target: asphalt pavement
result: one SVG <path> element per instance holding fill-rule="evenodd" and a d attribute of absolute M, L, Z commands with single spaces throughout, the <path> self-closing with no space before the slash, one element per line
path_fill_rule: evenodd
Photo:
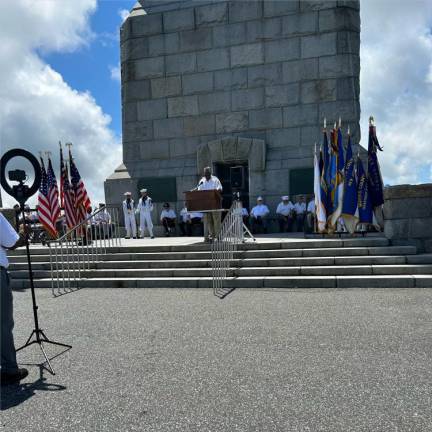
<path fill-rule="evenodd" d="M 288 290 L 236 290 L 223 300 L 214 297 L 211 290 L 141 289 L 86 289 L 52 299 L 50 290 L 37 290 L 41 324 L 49 338 L 74 345 L 72 349 L 51 361 L 57 373 L 54 377 L 37 364 L 43 360 L 37 346 L 21 351 L 18 356 L 20 363 L 29 363 L 29 376 L 21 385 L 2 388 L 0 429 L 19 432 L 180 431 L 190 432 L 281 431 L 432 431 L 432 289 Z M 33 327 L 30 291 L 14 292 L 17 347 L 25 341 Z M 60 351 L 56 348 L 46 346 L 52 357 Z"/>

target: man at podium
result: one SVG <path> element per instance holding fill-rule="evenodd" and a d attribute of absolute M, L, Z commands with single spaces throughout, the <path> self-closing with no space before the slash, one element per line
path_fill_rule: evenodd
<path fill-rule="evenodd" d="M 209 242 L 215 239 L 219 232 L 221 224 L 221 213 L 218 211 L 211 211 L 204 213 L 204 238 L 205 242 Z M 222 185 L 220 181 L 216 176 L 212 175 L 212 171 L 210 167 L 204 167 L 204 176 L 198 184 L 197 189 L 201 191 L 208 190 L 215 190 L 222 191 Z"/>

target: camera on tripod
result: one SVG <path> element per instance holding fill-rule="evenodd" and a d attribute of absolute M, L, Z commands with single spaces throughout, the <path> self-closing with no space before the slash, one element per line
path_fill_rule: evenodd
<path fill-rule="evenodd" d="M 22 183 L 23 182 L 27 179 L 27 176 L 25 171 L 24 170 L 16 169 L 17 170 L 9 171 L 8 170 L 9 179 L 10 181 L 14 181 Z"/>

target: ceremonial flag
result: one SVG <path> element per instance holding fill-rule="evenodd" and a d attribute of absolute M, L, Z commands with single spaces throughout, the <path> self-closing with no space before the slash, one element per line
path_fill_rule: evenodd
<path fill-rule="evenodd" d="M 370 122 L 369 127 L 368 154 L 368 187 L 371 203 L 376 220 L 381 220 L 382 206 L 384 204 L 383 183 L 379 163 L 377 156 L 377 149 L 383 151 L 379 144 L 376 134 L 376 129 L 373 123 L 373 117 L 371 117 L 369 121 Z"/>
<path fill-rule="evenodd" d="M 319 232 L 323 232 L 326 227 L 326 212 L 325 207 L 322 201 L 321 194 L 321 177 L 322 179 L 319 163 L 316 152 L 315 150 L 314 159 L 314 184 L 315 206 L 315 211 L 317 219 L 318 229 Z"/>
<path fill-rule="evenodd" d="M 344 172 L 344 194 L 342 212 L 343 219 L 348 230 L 351 234 L 354 233 L 359 219 L 357 185 L 356 175 L 350 135 L 348 135 L 348 141 Z"/>
<path fill-rule="evenodd" d="M 370 198 L 368 190 L 368 182 L 366 174 L 364 170 L 362 162 L 360 158 L 358 158 L 357 161 L 358 188 L 358 203 L 359 219 L 359 223 L 366 223 L 370 224 L 373 220 L 372 211 L 372 207 Z"/>
<path fill-rule="evenodd" d="M 89 198 L 83 181 L 76 166 L 72 157 L 71 151 L 69 149 L 69 153 L 70 161 L 69 159 L 70 167 L 71 181 L 75 195 L 75 206 L 79 223 L 86 219 L 89 209 L 91 209 L 91 203 Z"/>
<path fill-rule="evenodd" d="M 333 214 L 335 207 L 335 193 L 337 177 L 337 138 L 336 129 L 334 128 L 330 133 L 329 161 L 327 176 L 328 197 L 327 202 L 327 215 L 328 225 L 331 225 L 331 215 Z"/>
<path fill-rule="evenodd" d="M 48 158 L 47 182 L 48 190 L 48 197 L 49 197 L 52 214 L 52 220 L 55 227 L 57 220 L 59 218 L 60 214 L 59 197 L 59 193 L 56 179 L 55 174 L 53 170 L 52 163 L 50 158 Z"/>
<path fill-rule="evenodd" d="M 329 214 L 329 184 L 330 180 L 329 173 L 329 150 L 327 132 L 325 128 L 323 130 L 323 148 L 320 154 L 320 171 L 321 175 L 320 184 L 320 188 L 321 200 L 324 206 L 326 215 Z"/>
<path fill-rule="evenodd" d="M 37 210 L 38 216 L 40 222 L 46 230 L 53 238 L 57 236 L 57 232 L 56 228 L 55 221 L 53 223 L 53 217 L 50 199 L 49 196 L 47 175 L 42 157 L 41 158 L 41 182 L 38 195 L 38 206 Z"/>
<path fill-rule="evenodd" d="M 71 187 L 69 180 L 69 176 L 67 167 L 64 163 L 62 149 L 60 145 L 60 155 L 61 177 L 61 200 L 64 205 L 64 210 L 67 228 L 70 229 L 74 228 L 77 223 L 77 217 L 75 209 L 75 202 L 74 193 Z"/>
<path fill-rule="evenodd" d="M 344 153 L 343 148 L 341 127 L 339 126 L 336 133 L 336 168 L 337 166 L 336 175 L 336 179 L 335 186 L 333 192 L 333 212 L 331 216 L 331 226 L 336 227 L 337 222 L 342 213 L 343 204 L 344 184 Z"/>

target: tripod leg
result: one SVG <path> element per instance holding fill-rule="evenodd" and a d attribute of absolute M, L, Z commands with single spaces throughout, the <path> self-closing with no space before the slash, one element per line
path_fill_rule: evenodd
<path fill-rule="evenodd" d="M 43 331 L 42 329 L 40 332 L 40 333 L 43 338 L 43 342 L 49 343 L 52 344 L 69 348 L 72 348 L 72 346 L 67 344 L 62 343 L 54 341 L 52 341 L 47 337 Z"/>
<path fill-rule="evenodd" d="M 32 338 L 33 334 L 35 334 L 35 330 L 33 330 L 30 336 L 24 345 L 19 348 L 15 350 L 17 352 L 26 347 L 27 346 L 32 345 L 30 344 L 37 342 L 35 341 L 34 341 L 30 343 L 29 343 Z"/>
<path fill-rule="evenodd" d="M 39 345 L 44 356 L 49 367 L 49 372 L 53 375 L 55 375 L 55 372 L 52 367 L 48 357 L 45 351 L 43 346 L 43 342 L 41 341 Z"/>

